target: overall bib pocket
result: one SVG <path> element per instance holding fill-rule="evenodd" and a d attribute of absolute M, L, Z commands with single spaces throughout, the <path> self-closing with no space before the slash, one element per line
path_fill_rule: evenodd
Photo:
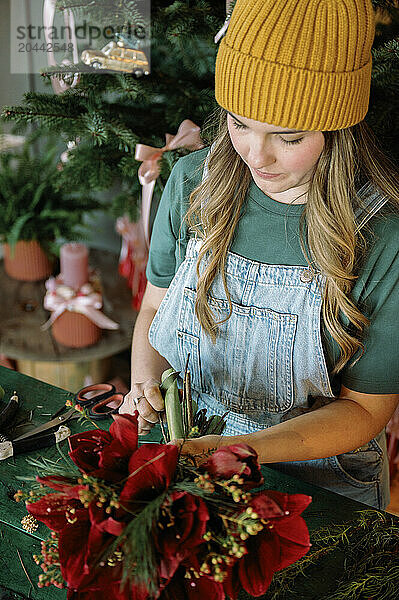
<path fill-rule="evenodd" d="M 183 373 L 188 355 L 190 355 L 189 366 L 192 386 L 197 390 L 201 392 L 202 388 L 201 363 L 199 349 L 199 338 L 186 332 L 178 330 L 176 330 L 178 354 L 181 366 L 181 371 Z"/>
<path fill-rule="evenodd" d="M 265 308 L 246 306 L 233 302 L 231 317 L 220 326 L 215 345 L 201 330 L 195 314 L 196 291 L 189 288 L 184 288 L 178 324 L 177 339 L 180 363 L 184 366 L 188 351 L 191 355 L 190 362 L 193 384 L 197 391 L 210 395 L 225 405 L 227 409 L 259 418 L 260 414 L 266 412 L 280 413 L 290 409 L 294 402 L 293 365 L 293 350 L 297 321 L 297 315 L 281 313 Z M 228 300 L 209 297 L 209 303 L 217 321 L 225 319 L 229 313 Z"/>

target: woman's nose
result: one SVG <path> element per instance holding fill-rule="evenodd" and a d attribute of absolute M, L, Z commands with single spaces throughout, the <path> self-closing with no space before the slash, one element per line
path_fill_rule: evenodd
<path fill-rule="evenodd" d="M 259 170 L 265 170 L 268 166 L 273 164 L 277 161 L 274 153 L 270 145 L 264 145 L 256 148 L 251 148 L 248 158 L 248 161 L 251 166 L 252 167 Z"/>

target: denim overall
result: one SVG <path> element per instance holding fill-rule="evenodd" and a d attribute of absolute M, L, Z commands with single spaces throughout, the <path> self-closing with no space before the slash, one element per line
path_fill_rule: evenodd
<path fill-rule="evenodd" d="M 189 353 L 193 395 L 200 409 L 206 407 L 208 415 L 229 412 L 224 435 L 246 434 L 272 426 L 315 409 L 335 399 L 331 388 L 320 335 L 322 292 L 325 281 L 319 272 L 312 276 L 307 268 L 300 266 L 270 265 L 250 260 L 229 252 L 226 263 L 226 279 L 232 302 L 232 315 L 220 327 L 215 345 L 203 332 L 195 315 L 196 283 L 196 263 L 201 240 L 190 238 L 184 258 L 154 318 L 149 331 L 149 343 L 178 371 L 183 371 Z M 271 468 L 383 510 L 389 504 L 389 473 L 385 429 L 363 446 L 350 452 L 322 459 L 268 464 Z M 220 275 L 212 283 L 209 301 L 217 321 L 227 318 L 229 306 Z M 317 396 L 327 397 L 324 401 L 317 400 Z M 207 164 L 203 176 L 207 175 Z"/>

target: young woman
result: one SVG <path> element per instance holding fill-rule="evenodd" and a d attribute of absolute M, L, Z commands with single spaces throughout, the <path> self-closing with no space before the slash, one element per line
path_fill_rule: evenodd
<path fill-rule="evenodd" d="M 301 479 L 382 509 L 389 503 L 389 478 L 384 429 L 399 400 L 398 330 L 396 320 L 399 293 L 399 248 L 398 175 L 390 161 L 380 152 L 364 119 L 368 108 L 371 73 L 371 50 L 374 34 L 374 15 L 370 0 L 338 0 L 317 3 L 310 0 L 237 0 L 216 60 L 215 94 L 219 107 L 219 129 L 212 146 L 192 153 L 178 160 L 166 185 L 154 225 L 147 273 L 148 284 L 134 332 L 132 350 L 132 387 L 120 412 L 139 412 L 140 433 L 146 433 L 158 419 L 163 403 L 158 386 L 161 372 L 170 366 L 182 372 L 189 353 L 194 396 L 209 415 L 229 412 L 224 436 L 207 436 L 181 443 L 182 452 L 202 456 L 222 445 L 244 441 L 256 450 L 261 462 Z"/>

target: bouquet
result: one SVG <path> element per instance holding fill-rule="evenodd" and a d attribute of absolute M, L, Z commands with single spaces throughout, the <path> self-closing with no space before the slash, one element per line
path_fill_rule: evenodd
<path fill-rule="evenodd" d="M 219 448 L 198 466 L 189 456 L 180 456 L 177 445 L 165 443 L 146 443 L 138 445 L 138 412 L 134 415 L 116 414 L 109 430 L 93 429 L 69 437 L 69 458 L 64 456 L 62 463 L 36 462 L 41 471 L 29 493 L 18 490 L 16 499 L 25 500 L 28 512 L 51 530 L 48 541 L 42 542 L 41 554 L 34 557 L 44 572 L 39 577 L 39 587 L 48 586 L 67 587 L 68 599 L 85 600 L 106 598 L 110 600 L 187 599 L 211 598 L 221 600 L 227 596 L 234 600 L 243 587 L 252 596 L 264 595 L 275 572 L 291 564 L 308 552 L 310 546 L 308 529 L 301 514 L 311 501 L 310 496 L 259 489 L 263 481 L 255 450 L 242 443 Z"/>

